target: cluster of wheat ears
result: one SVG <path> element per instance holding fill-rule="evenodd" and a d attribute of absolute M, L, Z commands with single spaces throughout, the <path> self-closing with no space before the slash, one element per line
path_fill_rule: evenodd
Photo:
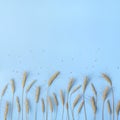
<path fill-rule="evenodd" d="M 85 77 L 82 85 L 78 85 L 74 86 L 75 79 L 74 81 L 73 77 L 69 82 L 66 91 L 60 90 L 60 94 L 58 95 L 55 93 L 53 93 L 50 97 L 49 92 L 50 88 L 55 80 L 58 76 L 61 73 L 59 72 L 55 72 L 50 78 L 48 81 L 47 93 L 45 99 L 40 97 L 41 86 L 37 86 L 36 88 L 35 95 L 35 105 L 36 103 L 35 110 L 35 115 L 34 120 L 37 120 L 37 116 L 38 109 L 37 109 L 39 101 L 41 102 L 41 105 L 42 117 L 39 118 L 42 120 L 46 120 L 50 119 L 52 120 L 56 120 L 61 117 L 59 116 L 58 115 L 58 110 L 59 102 L 62 106 L 62 114 L 61 119 L 64 120 L 64 119 L 69 120 L 75 120 L 76 118 L 79 120 L 79 119 L 83 120 L 83 119 L 87 120 L 86 104 L 85 94 L 87 86 L 88 86 L 89 80 L 87 76 Z M 4 113 L 4 120 L 10 119 L 13 120 L 15 120 L 13 118 L 14 104 L 17 108 L 18 116 L 18 120 L 19 120 L 21 115 L 22 120 L 29 120 L 30 104 L 29 100 L 27 96 L 27 95 L 30 90 L 34 85 L 36 81 L 34 79 L 27 87 L 26 84 L 27 76 L 27 72 L 24 72 L 21 87 L 22 85 L 22 97 L 21 101 L 20 99 L 17 95 L 16 98 L 16 103 L 14 103 L 15 87 L 15 82 L 16 81 L 12 80 L 10 82 L 12 93 L 12 103 L 6 102 Z M 110 120 L 114 120 L 115 115 L 116 113 L 116 119 L 118 120 L 120 109 L 120 102 L 119 100 L 116 107 L 114 105 L 114 93 L 113 89 L 112 82 L 109 76 L 103 73 L 101 76 L 108 82 L 108 84 L 103 91 L 102 96 L 103 103 L 102 108 L 102 120 L 104 120 L 104 111 L 105 103 L 108 110 Z M 91 107 L 93 111 L 93 119 L 96 120 L 97 107 L 98 107 L 97 103 L 97 99 L 98 95 L 97 91 L 93 83 L 90 83 L 92 92 L 93 90 L 93 95 L 90 99 Z M 78 94 L 74 100 L 72 102 L 71 99 L 72 95 L 77 92 L 81 87 L 82 89 L 82 94 Z M 2 99 L 5 94 L 8 87 L 8 83 L 3 89 L 1 95 L 0 104 L 2 100 Z M 80 117 L 80 113 L 83 108 L 84 110 L 84 118 L 82 118 Z M 108 96 L 108 94 L 112 94 L 112 104 L 110 103 L 111 101 L 107 98 Z M 77 114 L 79 116 L 75 117 L 74 118 L 76 110 L 75 112 L 74 110 L 77 105 L 78 105 Z M 64 116 L 64 109 L 65 109 L 67 114 L 65 118 Z M 23 110 L 24 108 L 26 112 L 24 116 L 23 114 Z M 24 94 L 26 94 L 26 98 L 24 98 Z M 60 102 L 58 100 L 58 96 L 60 98 Z M 9 118 L 8 113 L 10 113 L 10 118 Z M 11 105 L 11 110 L 9 110 L 9 109 Z M 71 114 L 72 118 L 70 116 Z M 115 107 L 116 109 L 114 110 Z M 54 112 L 54 117 L 53 115 Z M 24 104 L 25 102 L 25 106 Z"/>

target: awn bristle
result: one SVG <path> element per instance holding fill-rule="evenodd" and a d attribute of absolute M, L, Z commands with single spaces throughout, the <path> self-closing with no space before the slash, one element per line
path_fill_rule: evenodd
<path fill-rule="evenodd" d="M 83 92 L 84 94 L 88 83 L 88 79 L 87 75 L 84 79 L 83 86 Z"/>
<path fill-rule="evenodd" d="M 91 83 L 91 87 L 93 92 L 95 95 L 96 96 L 97 96 L 97 92 L 93 83 Z"/>
<path fill-rule="evenodd" d="M 120 102 L 119 100 L 116 108 L 116 113 L 118 117 L 120 110 Z"/>
<path fill-rule="evenodd" d="M 40 87 L 39 85 L 36 89 L 36 93 L 35 98 L 36 103 L 38 103 L 40 94 Z"/>
<path fill-rule="evenodd" d="M 111 101 L 107 100 L 107 106 L 109 114 L 111 114 L 112 113 L 111 108 L 110 102 Z"/>
<path fill-rule="evenodd" d="M 53 93 L 53 98 L 56 105 L 57 107 L 58 105 L 58 101 L 57 97 L 55 93 Z"/>
<path fill-rule="evenodd" d="M 34 84 L 35 84 L 36 80 L 33 80 L 29 85 L 26 90 L 26 93 L 28 93 Z"/>
<path fill-rule="evenodd" d="M 26 82 L 27 76 L 27 72 L 24 72 L 23 75 L 22 86 L 24 89 Z"/>
<path fill-rule="evenodd" d="M 48 101 L 50 108 L 51 112 L 53 112 L 53 106 L 52 101 L 50 96 L 48 96 Z"/>
<path fill-rule="evenodd" d="M 26 112 L 27 113 L 29 113 L 29 100 L 26 98 L 25 104 Z"/>
<path fill-rule="evenodd" d="M 7 117 L 9 109 L 9 103 L 7 101 L 6 103 L 4 115 L 4 120 L 7 120 Z"/>
<path fill-rule="evenodd" d="M 51 76 L 48 82 L 48 86 L 52 86 L 51 85 L 53 82 L 57 77 L 60 73 L 61 72 L 57 72 Z"/>
<path fill-rule="evenodd" d="M 74 93 L 81 88 L 81 85 L 79 85 L 75 87 L 71 93 L 72 95 Z"/>
<path fill-rule="evenodd" d="M 41 100 L 42 106 L 42 111 L 44 114 L 45 110 L 45 105 L 43 97 Z"/>
<path fill-rule="evenodd" d="M 67 91 L 69 93 L 72 87 L 75 80 L 73 78 L 69 81 Z"/>
<path fill-rule="evenodd" d="M 12 92 L 14 95 L 15 91 L 15 84 L 14 80 L 11 80 L 10 82 L 11 84 Z"/>
<path fill-rule="evenodd" d="M 60 97 L 63 107 L 64 105 L 64 95 L 62 90 L 60 90 Z"/>
<path fill-rule="evenodd" d="M 84 103 L 84 101 L 82 101 L 78 109 L 78 113 L 80 113 L 83 107 Z"/>
<path fill-rule="evenodd" d="M 94 114 L 96 114 L 97 109 L 95 101 L 95 98 L 93 96 L 91 99 L 92 110 L 93 108 Z"/>
<path fill-rule="evenodd" d="M 17 97 L 16 96 L 16 101 L 18 112 L 20 113 L 21 110 L 19 98 Z"/>
<path fill-rule="evenodd" d="M 73 110 L 77 104 L 78 104 L 79 100 L 81 97 L 80 93 L 75 99 L 73 103 Z"/>
<path fill-rule="evenodd" d="M 102 73 L 102 77 L 112 86 L 112 82 L 109 76 L 104 73 Z"/>
<path fill-rule="evenodd" d="M 103 101 L 105 101 L 108 95 L 109 91 L 109 87 L 106 87 L 103 92 L 103 97 L 102 95 Z"/>

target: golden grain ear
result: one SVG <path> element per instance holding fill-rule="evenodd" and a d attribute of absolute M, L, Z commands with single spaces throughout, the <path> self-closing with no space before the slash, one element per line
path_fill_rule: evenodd
<path fill-rule="evenodd" d="M 28 93 L 34 84 L 35 84 L 36 80 L 33 80 L 29 85 L 26 90 L 26 93 Z"/>
<path fill-rule="evenodd" d="M 9 82 L 11 83 L 12 92 L 14 95 L 15 91 L 15 83 L 13 79 Z"/>
<path fill-rule="evenodd" d="M 111 104 L 110 106 L 110 102 L 111 101 L 107 100 L 107 108 L 110 115 L 112 113 Z"/>
<path fill-rule="evenodd" d="M 18 97 L 16 97 L 16 101 L 18 113 L 22 112 L 21 111 L 20 102 Z"/>
<path fill-rule="evenodd" d="M 78 94 L 73 103 L 73 110 L 77 104 L 78 104 L 79 100 L 81 97 L 80 93 L 79 96 Z"/>
<path fill-rule="evenodd" d="M 26 83 L 27 77 L 27 72 L 24 72 L 23 74 L 22 87 L 23 88 L 24 88 Z"/>
<path fill-rule="evenodd" d="M 73 85 L 75 80 L 72 78 L 69 82 L 68 84 L 67 91 L 69 93 Z"/>
<path fill-rule="evenodd" d="M 53 82 L 57 77 L 60 73 L 61 72 L 58 72 L 54 73 L 51 77 L 48 82 L 48 86 L 51 86 Z"/>
<path fill-rule="evenodd" d="M 78 115 L 80 113 L 82 109 L 84 104 L 84 100 L 83 100 L 80 105 L 78 109 Z"/>
<path fill-rule="evenodd" d="M 95 99 L 93 96 L 91 99 L 91 103 L 94 114 L 96 114 L 97 109 Z"/>
<path fill-rule="evenodd" d="M 87 75 L 84 79 L 83 86 L 83 93 L 85 93 L 86 88 L 88 84 L 88 79 Z"/>
<path fill-rule="evenodd" d="M 42 111 L 44 114 L 45 110 L 45 105 L 43 97 L 41 100 L 42 106 Z"/>
<path fill-rule="evenodd" d="M 35 98 L 36 103 L 38 103 L 40 94 L 40 87 L 39 85 L 36 89 L 36 93 Z"/>
<path fill-rule="evenodd" d="M 64 105 L 64 101 L 65 103 L 64 96 L 64 95 L 62 90 L 60 90 L 60 97 L 63 107 Z"/>
<path fill-rule="evenodd" d="M 95 96 L 97 96 L 97 92 L 93 83 L 91 83 L 91 87 L 93 92 Z"/>
<path fill-rule="evenodd" d="M 6 103 L 4 115 L 4 120 L 7 120 L 7 117 L 9 109 L 9 103 L 7 101 Z"/>
<path fill-rule="evenodd" d="M 48 96 L 48 102 L 50 107 L 50 111 L 53 112 L 53 106 L 52 101 L 50 96 Z"/>
<path fill-rule="evenodd" d="M 1 99 L 3 97 L 6 92 L 7 88 L 8 88 L 8 84 L 6 85 L 5 86 L 2 91 L 1 95 Z"/>
<path fill-rule="evenodd" d="M 102 95 L 103 101 L 105 101 L 108 95 L 109 91 L 109 87 L 106 87 L 103 92 L 103 97 Z"/>
<path fill-rule="evenodd" d="M 104 73 L 102 73 L 102 77 L 112 86 L 112 82 L 109 76 Z"/>
<path fill-rule="evenodd" d="M 55 93 L 53 93 L 53 98 L 56 105 L 57 107 L 58 105 L 58 101 L 57 97 Z"/>

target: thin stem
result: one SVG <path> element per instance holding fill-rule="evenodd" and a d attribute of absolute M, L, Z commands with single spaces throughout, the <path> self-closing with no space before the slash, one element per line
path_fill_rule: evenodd
<path fill-rule="evenodd" d="M 62 116 L 62 120 L 63 120 L 64 112 L 64 107 L 63 105 Z"/>
<path fill-rule="evenodd" d="M 84 112 L 85 120 L 87 120 L 86 108 L 85 103 L 85 98 L 83 93 L 84 105 Z"/>
<path fill-rule="evenodd" d="M 72 116 L 73 120 L 74 120 L 74 108 L 72 111 Z"/>
<path fill-rule="evenodd" d="M 52 111 L 51 113 L 51 120 L 52 120 Z"/>
<path fill-rule="evenodd" d="M 118 120 L 118 114 L 117 116 L 117 120 Z"/>
<path fill-rule="evenodd" d="M 57 119 L 57 116 L 58 108 L 57 106 L 56 111 L 55 120 Z"/>
<path fill-rule="evenodd" d="M 37 104 L 36 102 L 35 111 L 35 120 L 37 120 Z"/>
<path fill-rule="evenodd" d="M 14 101 L 14 93 L 12 99 L 12 104 L 11 115 L 11 120 L 12 120 L 13 113 Z"/>
<path fill-rule="evenodd" d="M 24 93 L 24 89 L 23 87 L 22 94 L 22 120 L 23 120 L 23 102 L 24 96 L 23 98 Z"/>
<path fill-rule="evenodd" d="M 102 112 L 102 120 L 104 120 L 104 105 L 105 101 L 103 101 Z"/>
<path fill-rule="evenodd" d="M 43 112 L 42 120 L 44 120 L 44 114 Z"/>
<path fill-rule="evenodd" d="M 70 106 L 69 104 L 70 108 L 70 112 L 72 113 L 72 104 L 71 106 L 72 102 L 71 104 L 71 98 L 72 94 L 71 93 L 69 99 L 70 97 Z"/>
<path fill-rule="evenodd" d="M 112 116 L 112 120 L 114 120 L 114 92 L 112 87 L 112 110 L 113 108 Z"/>
<path fill-rule="evenodd" d="M 96 120 L 96 112 L 94 115 L 94 120 Z"/>
<path fill-rule="evenodd" d="M 20 116 L 20 113 L 18 113 L 18 119 L 16 120 L 19 120 Z"/>

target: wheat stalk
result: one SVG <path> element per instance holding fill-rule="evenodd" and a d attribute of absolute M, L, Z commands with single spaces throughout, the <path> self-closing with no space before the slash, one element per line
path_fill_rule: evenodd
<path fill-rule="evenodd" d="M 49 89 L 49 87 L 51 86 L 55 79 L 58 77 L 59 74 L 61 73 L 59 71 L 56 72 L 50 77 L 50 79 L 48 80 L 48 89 L 47 89 L 47 96 L 48 96 L 48 89 Z M 48 102 L 47 102 L 47 99 L 46 99 L 46 120 L 48 119 L 47 117 L 48 117 Z M 46 98 L 47 98 L 47 97 Z"/>
<path fill-rule="evenodd" d="M 62 115 L 62 120 L 63 120 L 64 110 L 64 106 L 65 102 L 64 95 L 62 90 L 60 90 L 60 98 L 63 106 Z"/>
<path fill-rule="evenodd" d="M 112 109 L 113 111 L 112 120 L 114 120 L 114 93 L 112 85 L 112 81 L 109 76 L 104 73 L 102 73 L 102 77 L 110 84 L 112 91 Z"/>
<path fill-rule="evenodd" d="M 80 93 L 79 95 L 76 95 L 78 96 L 74 99 L 72 107 L 72 114 L 73 120 L 74 120 L 74 109 L 78 103 L 81 97 Z"/>
<path fill-rule="evenodd" d="M 79 120 L 79 115 L 84 105 L 84 99 L 80 104 L 77 111 L 78 113 L 78 118 Z"/>
<path fill-rule="evenodd" d="M 9 109 L 9 103 L 7 101 L 6 104 L 4 114 L 4 120 L 7 120 L 7 117 Z"/>
<path fill-rule="evenodd" d="M 87 75 L 84 79 L 83 86 L 82 85 L 83 90 L 83 94 L 84 104 L 84 112 L 85 120 L 87 120 L 87 116 L 85 103 L 85 94 L 86 88 L 88 84 L 88 79 Z"/>
<path fill-rule="evenodd" d="M 30 108 L 29 103 L 29 101 L 26 97 L 25 103 L 26 115 L 26 120 L 28 120 L 28 116 Z"/>
<path fill-rule="evenodd" d="M 119 100 L 116 107 L 116 111 L 117 119 L 118 120 L 118 118 L 120 110 L 120 102 Z"/>
<path fill-rule="evenodd" d="M 16 101 L 18 113 L 18 120 L 19 120 L 20 113 L 21 111 L 20 102 L 18 97 L 16 97 Z"/>
<path fill-rule="evenodd" d="M 14 97 L 15 89 L 15 84 L 14 80 L 11 80 L 10 83 L 11 83 L 11 87 L 13 95 L 12 100 L 12 105 L 11 116 L 11 120 L 12 120 L 13 113 L 14 103 L 13 105 L 14 101 Z"/>
<path fill-rule="evenodd" d="M 96 120 L 96 113 L 97 109 L 95 99 L 93 96 L 91 99 L 91 103 L 94 114 L 94 120 Z"/>
<path fill-rule="evenodd" d="M 53 97 L 56 107 L 56 111 L 55 120 L 57 119 L 57 115 L 58 107 L 58 101 L 57 97 L 55 93 L 53 93 Z"/>
<path fill-rule="evenodd" d="M 103 93 L 102 97 L 103 101 L 102 114 L 102 120 L 104 120 L 104 104 L 109 92 L 109 87 L 106 87 L 103 92 Z"/>
<path fill-rule="evenodd" d="M 36 102 L 35 113 L 35 120 L 37 119 L 37 105 L 39 101 L 40 93 L 40 87 L 39 85 L 36 89 L 35 102 Z"/>
<path fill-rule="evenodd" d="M 25 72 L 23 73 L 22 84 L 22 120 L 23 120 L 23 104 L 24 96 L 23 98 L 24 94 L 24 88 L 26 83 L 27 77 L 27 72 Z"/>

